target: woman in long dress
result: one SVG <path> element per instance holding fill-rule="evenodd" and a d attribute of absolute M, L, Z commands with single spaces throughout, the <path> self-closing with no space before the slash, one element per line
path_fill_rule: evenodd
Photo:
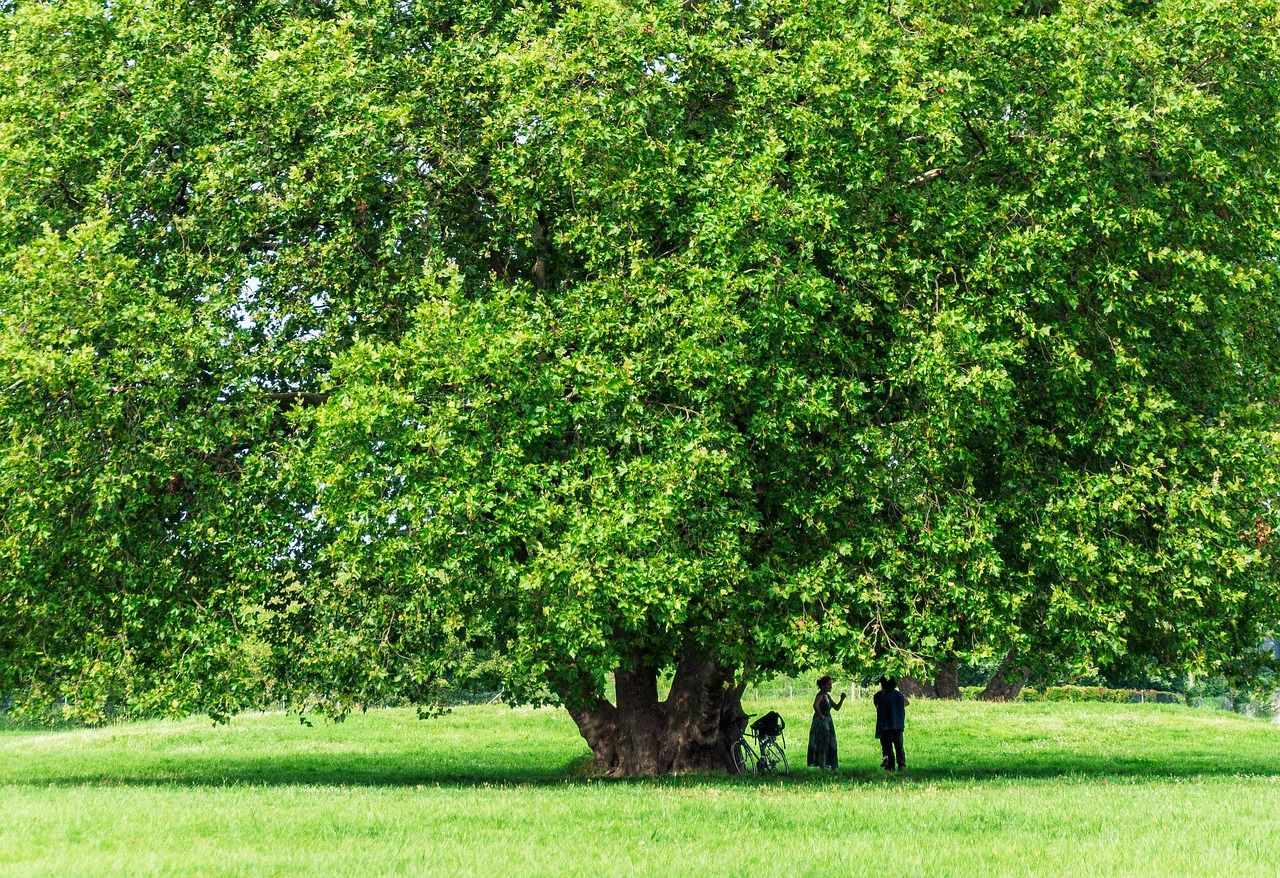
<path fill-rule="evenodd" d="M 841 709 L 846 696 L 843 692 L 838 701 L 832 700 L 831 693 L 833 681 L 829 675 L 824 675 L 817 681 L 818 691 L 814 701 L 814 713 L 810 729 L 808 749 L 808 766 L 836 770 L 838 766 L 837 746 L 832 711 Z"/>

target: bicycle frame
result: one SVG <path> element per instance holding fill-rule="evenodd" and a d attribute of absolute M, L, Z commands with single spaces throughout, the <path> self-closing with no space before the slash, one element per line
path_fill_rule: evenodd
<path fill-rule="evenodd" d="M 784 773 L 790 773 L 785 752 L 785 734 L 781 732 L 778 736 L 762 735 L 754 729 L 748 731 L 747 722 L 753 715 L 743 716 L 737 739 L 730 745 L 730 756 L 734 772 L 738 774 L 762 774 L 775 772 L 780 770 Z"/>

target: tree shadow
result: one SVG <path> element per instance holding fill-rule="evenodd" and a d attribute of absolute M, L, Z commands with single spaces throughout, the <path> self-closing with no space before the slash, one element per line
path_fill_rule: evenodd
<path fill-rule="evenodd" d="M 594 774 L 589 755 L 565 762 L 544 764 L 483 762 L 435 765 L 425 758 L 398 764 L 382 759 L 356 758 L 321 758 L 311 755 L 304 757 L 267 758 L 222 756 L 215 760 L 162 761 L 121 770 L 79 771 L 5 780 L 2 784 L 49 787 L 102 786 L 175 787 L 300 786 L 413 788 L 568 787 L 602 784 L 621 786 L 655 786 L 685 788 L 718 787 L 828 788 L 834 786 L 932 785 L 990 781 L 1107 780 L 1132 782 L 1205 779 L 1218 777 L 1273 776 L 1280 772 L 1280 761 L 1257 758 L 1233 758 L 1215 762 L 1203 760 L 1161 761 L 1147 758 L 1105 757 L 1011 763 L 917 765 L 904 772 L 885 772 L 876 765 L 848 767 L 833 773 L 798 766 L 786 774 L 736 777 L 710 772 L 655 778 L 609 778 Z"/>
<path fill-rule="evenodd" d="M 1216 722 L 1163 727 L 1164 717 L 1127 712 L 1102 728 L 1092 716 L 1043 730 L 1036 717 L 1007 712 L 982 719 L 982 726 L 941 723 L 929 718 L 918 735 L 907 739 L 908 773 L 887 773 L 879 768 L 879 748 L 869 734 L 842 739 L 842 769 L 834 775 L 805 767 L 803 740 L 788 740 L 792 771 L 786 775 L 733 777 L 717 773 L 694 773 L 664 778 L 611 779 L 594 773 L 589 751 L 565 718 L 545 713 L 507 714 L 479 710 L 424 727 L 422 736 L 405 736 L 407 714 L 377 714 L 363 727 L 336 724 L 303 730 L 285 716 L 265 714 L 245 723 L 213 730 L 189 725 L 124 726 L 93 731 L 5 736 L 12 746 L 0 748 L 0 786 L 275 787 L 290 786 L 400 788 L 569 787 L 593 784 L 736 789 L 756 786 L 814 788 L 1008 781 L 1113 781 L 1134 783 L 1253 776 L 1273 778 L 1280 774 L 1280 727 Z"/>

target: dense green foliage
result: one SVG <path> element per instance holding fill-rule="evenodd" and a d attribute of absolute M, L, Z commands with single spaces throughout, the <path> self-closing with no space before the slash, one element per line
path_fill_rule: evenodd
<path fill-rule="evenodd" d="M 408 711 L 376 711 L 308 729 L 283 715 L 251 715 L 216 729 L 198 718 L 54 733 L 0 731 L 0 873 L 19 875 L 324 875 L 516 873 L 534 875 L 882 874 L 886 835 L 893 834 L 897 873 L 906 876 L 1039 875 L 1048 861 L 1058 876 L 1272 874 L 1275 866 L 1275 798 L 1280 727 L 1225 714 L 1170 706 L 912 702 L 906 741 L 913 768 L 906 777 L 884 777 L 870 732 L 871 706 L 864 700 L 847 703 L 837 718 L 843 770 L 837 778 L 801 769 L 777 782 L 691 775 L 651 782 L 600 782 L 577 773 L 588 752 L 564 712 L 472 707 L 424 725 Z M 808 712 L 807 699 L 748 703 L 749 711 L 778 708 L 792 721 Z M 805 755 L 802 737 L 789 739 L 793 759 Z"/>
<path fill-rule="evenodd" d="M 909 669 L 942 657 L 1018 653 L 1057 668 L 1218 667 L 1280 624 L 1272 540 L 1280 277 L 1280 8 L 1274 0 L 983 2 L 556 3 L 69 0 L 8 4 L 0 21 L 0 244 L 0 690 L 97 718 L 114 701 L 152 710 L 229 712 L 272 693 L 333 708 L 400 696 L 425 703 L 470 647 L 494 649 L 515 698 L 602 692 L 606 673 L 629 662 L 660 669 L 693 652 L 749 675 L 821 664 Z"/>

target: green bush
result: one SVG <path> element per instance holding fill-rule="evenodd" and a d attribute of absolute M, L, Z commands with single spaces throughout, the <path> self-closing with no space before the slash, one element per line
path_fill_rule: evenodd
<path fill-rule="evenodd" d="M 1183 703 L 1184 699 L 1180 694 L 1156 689 L 1136 689 L 1065 685 L 1046 688 L 1042 690 L 1024 690 L 1022 694 L 1027 701 L 1076 702 L 1094 701 L 1120 703 L 1146 702 L 1173 703 Z"/>
<path fill-rule="evenodd" d="M 1099 702 L 1122 703 L 1154 702 L 1161 703 L 1186 703 L 1183 694 L 1155 689 L 1112 688 L 1097 686 L 1063 685 L 1040 688 L 1023 688 L 1016 700 L 1030 702 Z M 984 687 L 978 686 L 961 687 L 962 698 L 975 699 Z"/>

